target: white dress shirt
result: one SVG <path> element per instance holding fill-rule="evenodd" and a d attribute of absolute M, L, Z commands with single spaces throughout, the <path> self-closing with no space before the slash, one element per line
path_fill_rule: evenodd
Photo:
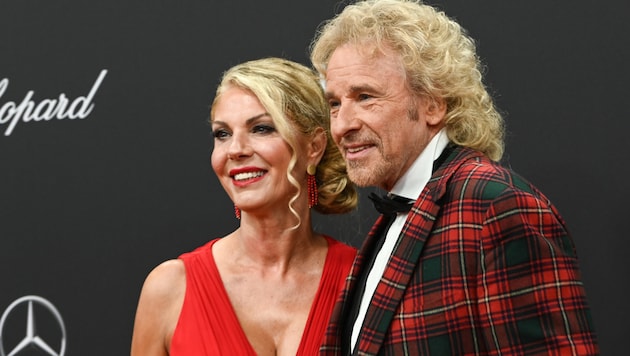
<path fill-rule="evenodd" d="M 433 137 L 427 146 L 417 158 L 407 171 L 396 183 L 390 192 L 391 193 L 413 200 L 417 199 L 432 175 L 433 163 L 443 152 L 449 141 L 444 128 L 437 135 Z M 357 318 L 354 324 L 351 336 L 351 347 L 354 350 L 367 310 L 378 283 L 383 275 L 389 259 L 392 253 L 407 217 L 408 213 L 398 214 L 386 234 L 385 240 L 381 249 L 377 255 L 372 268 L 367 277 L 365 291 L 362 297 L 360 306 Z"/>

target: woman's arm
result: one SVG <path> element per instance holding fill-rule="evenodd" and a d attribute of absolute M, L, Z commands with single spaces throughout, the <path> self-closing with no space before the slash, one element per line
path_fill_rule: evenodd
<path fill-rule="evenodd" d="M 169 355 L 170 342 L 179 317 L 184 298 L 186 285 L 185 278 L 185 269 L 182 260 L 169 260 L 156 267 L 147 277 L 142 288 L 136 313 L 131 348 L 131 356 L 165 356 Z"/>

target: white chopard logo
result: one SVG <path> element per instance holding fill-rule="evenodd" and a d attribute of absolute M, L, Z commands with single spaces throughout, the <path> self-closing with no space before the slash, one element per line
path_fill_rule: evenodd
<path fill-rule="evenodd" d="M 15 129 L 18 122 L 30 122 L 49 121 L 53 119 L 85 119 L 92 111 L 94 107 L 93 99 L 107 73 L 107 69 L 103 69 L 98 76 L 89 93 L 85 96 L 80 96 L 71 100 L 63 93 L 59 94 L 58 98 L 44 99 L 38 102 L 33 100 L 34 90 L 28 91 L 21 102 L 8 101 L 4 103 L 0 103 L 0 125 L 7 125 L 4 131 L 4 136 L 10 136 Z M 0 99 L 2 98 L 9 84 L 9 78 L 4 78 L 0 80 Z"/>

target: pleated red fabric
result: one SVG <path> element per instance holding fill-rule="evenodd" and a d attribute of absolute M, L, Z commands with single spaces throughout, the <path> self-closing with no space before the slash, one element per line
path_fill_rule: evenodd
<path fill-rule="evenodd" d="M 256 355 L 240 325 L 221 279 L 212 254 L 212 246 L 218 240 L 213 240 L 198 249 L 180 256 L 186 268 L 186 291 L 181 313 L 171 343 L 170 356 L 231 355 Z M 336 300 L 342 290 L 356 253 L 355 249 L 326 236 L 328 243 L 328 250 L 319 286 L 309 314 L 297 355 L 316 355 L 323 340 L 323 336 Z"/>

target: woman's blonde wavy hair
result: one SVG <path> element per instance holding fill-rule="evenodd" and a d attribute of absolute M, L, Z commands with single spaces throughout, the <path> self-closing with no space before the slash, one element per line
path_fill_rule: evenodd
<path fill-rule="evenodd" d="M 475 43 L 460 25 L 432 7 L 413 0 L 366 0 L 350 5 L 334 18 L 322 24 L 311 46 L 311 60 L 316 69 L 325 77 L 327 63 L 336 48 L 347 43 L 364 46 L 366 51 L 373 50 L 393 49 L 399 55 L 407 76 L 410 89 L 421 97 L 431 100 L 444 100 L 447 108 L 444 122 L 449 139 L 457 144 L 479 150 L 495 161 L 500 161 L 504 150 L 504 123 L 482 81 L 482 73 L 480 61 L 476 53 Z"/>
<path fill-rule="evenodd" d="M 300 193 L 301 185 L 291 173 L 300 157 L 296 156 L 299 135 L 312 136 L 319 127 L 326 131 L 327 143 L 323 156 L 319 163 L 315 174 L 318 185 L 318 204 L 312 208 L 323 214 L 335 214 L 348 212 L 355 208 L 358 202 L 358 193 L 355 186 L 348 178 L 344 159 L 333 141 L 329 131 L 330 111 L 317 75 L 314 71 L 301 64 L 280 58 L 271 57 L 246 62 L 236 65 L 225 72 L 217 89 L 211 110 L 211 121 L 214 117 L 214 107 L 225 90 L 234 86 L 251 91 L 258 99 L 270 115 L 277 130 L 292 149 L 292 157 L 287 172 L 288 181 L 297 188 L 297 192 L 291 200 L 289 208 L 297 216 L 292 204 Z"/>

